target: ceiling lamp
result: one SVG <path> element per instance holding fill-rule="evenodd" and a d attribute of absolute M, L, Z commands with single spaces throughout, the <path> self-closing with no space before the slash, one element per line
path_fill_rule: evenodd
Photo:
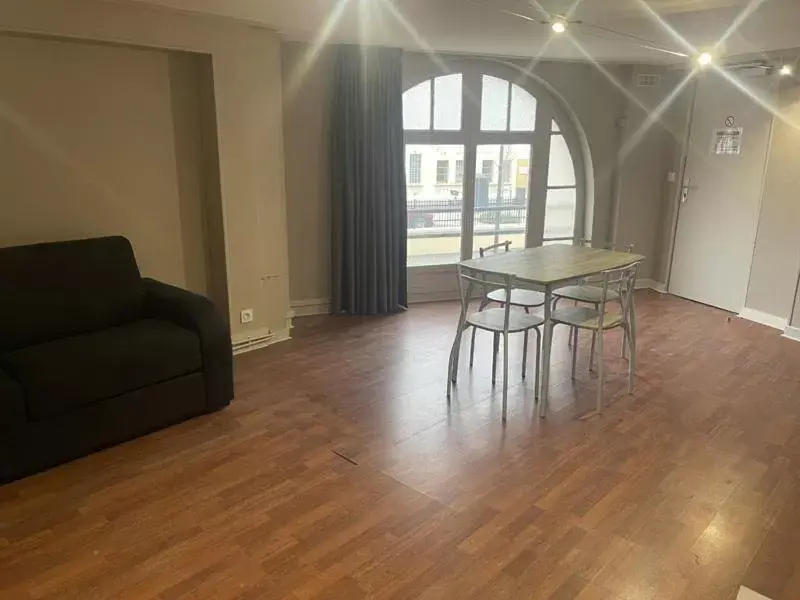
<path fill-rule="evenodd" d="M 780 68 L 779 73 L 780 75 L 785 77 L 794 75 L 793 74 L 793 68 L 790 64 L 785 64 Z"/>
<path fill-rule="evenodd" d="M 551 26 L 553 31 L 557 34 L 561 34 L 565 32 L 567 27 L 565 22 L 562 20 L 555 20 Z"/>
<path fill-rule="evenodd" d="M 711 65 L 714 59 L 712 54 L 709 52 L 703 52 L 697 56 L 697 62 L 700 67 L 703 68 Z"/>

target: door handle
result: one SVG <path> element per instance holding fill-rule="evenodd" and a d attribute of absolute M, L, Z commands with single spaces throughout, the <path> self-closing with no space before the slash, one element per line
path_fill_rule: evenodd
<path fill-rule="evenodd" d="M 690 179 L 686 179 L 684 183 L 681 187 L 681 204 L 686 204 L 689 198 L 689 192 L 692 190 L 697 188 L 697 186 L 693 186 Z"/>

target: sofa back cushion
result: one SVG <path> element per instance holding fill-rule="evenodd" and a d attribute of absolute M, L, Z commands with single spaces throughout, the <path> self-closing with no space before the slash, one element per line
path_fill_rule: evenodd
<path fill-rule="evenodd" d="M 144 289 L 130 242 L 122 236 L 0 248 L 0 351 L 5 351 L 123 324 L 142 317 Z"/>

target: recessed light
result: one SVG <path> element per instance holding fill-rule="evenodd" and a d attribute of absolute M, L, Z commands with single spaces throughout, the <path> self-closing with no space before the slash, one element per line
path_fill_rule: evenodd
<path fill-rule="evenodd" d="M 553 31 L 558 34 L 564 33 L 566 30 L 566 24 L 563 20 L 558 20 L 553 22 L 551 26 Z"/>
<path fill-rule="evenodd" d="M 791 65 L 785 64 L 780 69 L 779 74 L 782 76 L 789 76 L 793 75 L 793 68 Z"/>

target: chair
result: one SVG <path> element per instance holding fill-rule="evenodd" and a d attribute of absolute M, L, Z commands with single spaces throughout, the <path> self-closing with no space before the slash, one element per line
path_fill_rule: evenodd
<path fill-rule="evenodd" d="M 571 327 L 572 347 L 572 377 L 575 377 L 577 351 L 577 334 L 579 329 L 586 329 L 593 332 L 593 341 L 596 337 L 600 357 L 598 375 L 597 412 L 601 412 L 604 375 L 604 331 L 621 327 L 630 349 L 628 392 L 632 394 L 634 389 L 636 350 L 636 341 L 635 322 L 633 318 L 633 291 L 638 271 L 638 263 L 624 268 L 602 272 L 602 282 L 599 287 L 601 294 L 596 308 L 578 305 L 554 310 L 550 316 L 554 327 L 560 323 Z M 613 302 L 619 300 L 619 313 L 612 313 L 607 311 L 609 301 Z"/>
<path fill-rule="evenodd" d="M 510 294 L 507 294 L 505 289 L 496 289 L 485 294 L 481 303 L 479 310 L 482 311 L 491 303 L 496 303 L 505 306 L 506 299 L 510 297 L 510 305 L 523 308 L 526 313 L 530 313 L 530 309 L 535 308 L 542 307 L 545 301 L 544 294 L 531 290 L 515 288 L 511 290 Z M 479 248 L 480 257 L 483 258 L 490 252 L 496 252 L 503 247 L 507 254 L 510 250 L 511 240 L 501 242 L 485 247 Z M 477 329 L 473 328 L 471 339 L 470 360 L 470 367 L 473 367 L 476 330 Z M 495 339 L 494 351 L 496 355 L 498 343 Z M 525 376 L 525 366 L 523 363 L 523 380 Z"/>
<path fill-rule="evenodd" d="M 527 313 L 530 308 L 535 308 L 543 306 L 545 301 L 544 294 L 532 290 L 518 289 L 511 289 L 511 293 L 507 295 L 505 289 L 497 289 L 486 294 L 485 299 L 486 304 L 482 304 L 482 309 L 491 302 L 495 302 L 504 305 L 506 302 L 506 298 L 510 296 L 510 305 L 524 308 Z M 505 248 L 506 253 L 510 252 L 511 240 L 502 242 L 485 247 L 479 248 L 480 257 L 483 258 L 491 251 L 496 251 L 501 248 Z"/>
<path fill-rule="evenodd" d="M 602 295 L 602 290 L 599 286 L 602 282 L 602 277 L 590 276 L 582 280 L 578 285 L 568 286 L 555 290 L 553 294 L 553 308 L 556 309 L 559 301 L 563 299 L 580 303 L 591 304 L 596 311 L 598 309 Z M 631 253 L 634 248 L 633 244 L 620 245 L 603 243 L 595 244 L 590 239 L 577 239 L 576 244 L 580 246 L 600 248 L 608 250 Z M 596 336 L 593 334 L 591 347 L 589 367 L 590 372 L 593 368 L 596 340 Z M 609 290 L 609 299 L 617 300 L 616 291 Z M 570 348 L 573 338 L 577 338 L 577 332 L 573 331 L 569 339 Z M 623 356 L 625 356 L 627 342 L 623 341 Z"/>
<path fill-rule="evenodd" d="M 537 333 L 537 364 L 535 374 L 536 397 L 538 400 L 539 380 L 539 352 L 541 348 L 541 333 L 539 329 L 544 322 L 543 318 L 518 311 L 511 311 L 511 303 L 505 303 L 503 308 L 492 308 L 468 314 L 473 289 L 476 285 L 485 290 L 502 290 L 510 297 L 515 279 L 512 275 L 500 275 L 465 266 L 459 264 L 458 271 L 461 309 L 457 331 L 450 356 L 447 389 L 448 404 L 451 396 L 451 387 L 456 384 L 461 341 L 464 330 L 468 327 L 490 331 L 494 336 L 492 375 L 492 383 L 495 384 L 496 360 L 501 333 L 503 337 L 503 396 L 502 419 L 505 424 L 507 413 L 508 378 L 508 335 L 512 333 L 524 333 L 523 360 L 523 379 L 527 360 L 528 338 L 527 333 L 532 329 Z"/>

